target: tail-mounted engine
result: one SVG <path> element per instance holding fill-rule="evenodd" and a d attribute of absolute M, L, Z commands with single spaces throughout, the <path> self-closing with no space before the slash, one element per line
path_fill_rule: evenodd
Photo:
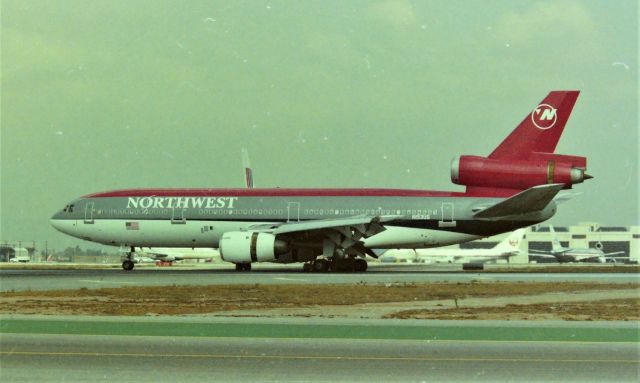
<path fill-rule="evenodd" d="M 542 153 L 534 153 L 528 160 L 505 160 L 465 155 L 454 158 L 451 168 L 451 179 L 454 183 L 465 186 L 522 190 L 539 185 L 561 183 L 565 185 L 565 189 L 571 188 L 573 184 L 580 183 L 592 177 L 585 173 L 586 167 L 586 158 L 582 157 Z"/>
<path fill-rule="evenodd" d="M 279 255 L 285 254 L 289 251 L 287 243 L 284 241 L 276 239 L 275 235 L 267 233 L 255 232 L 241 232 L 228 232 L 224 234 L 219 243 L 221 257 L 224 261 L 236 263 L 263 262 L 267 262 L 277 260 Z"/>

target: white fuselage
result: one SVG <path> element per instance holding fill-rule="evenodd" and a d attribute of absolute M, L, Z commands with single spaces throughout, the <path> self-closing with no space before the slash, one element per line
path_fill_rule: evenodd
<path fill-rule="evenodd" d="M 133 244 L 144 247 L 210 247 L 217 248 L 221 237 L 225 232 L 236 231 L 248 231 L 253 226 L 272 223 L 270 222 L 197 221 L 190 221 L 180 224 L 173 224 L 166 220 L 147 220 L 138 223 L 137 229 L 127 229 L 126 224 L 129 220 L 112 219 L 106 220 L 95 220 L 89 224 L 81 220 L 51 220 L 51 224 L 58 230 L 66 234 L 83 239 L 108 245 Z M 395 247 L 418 248 L 425 248 L 448 245 L 475 240 L 482 236 L 455 232 L 392 226 L 387 226 L 385 231 L 363 240 L 367 248 L 391 248 Z M 205 231 L 204 227 L 213 228 Z"/>

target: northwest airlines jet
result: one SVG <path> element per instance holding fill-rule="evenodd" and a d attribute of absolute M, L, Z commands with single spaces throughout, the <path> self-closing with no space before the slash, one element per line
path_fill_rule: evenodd
<path fill-rule="evenodd" d="M 586 157 L 553 154 L 578 95 L 579 91 L 552 91 L 541 101 L 488 157 L 462 155 L 452 161 L 451 178 L 454 183 L 467 186 L 465 192 L 389 189 L 138 189 L 101 192 L 83 196 L 69 203 L 52 217 L 51 224 L 61 232 L 86 240 L 114 246 L 126 246 L 131 249 L 121 267 L 132 270 L 135 247 L 218 247 L 223 260 L 234 263 L 237 270 L 250 270 L 252 262 L 304 263 L 304 270 L 366 270 L 365 254 L 377 257 L 371 249 L 386 248 L 424 248 L 444 246 L 473 240 L 536 224 L 552 217 L 556 211 L 554 199 L 558 192 L 591 177 L 586 174 Z"/>

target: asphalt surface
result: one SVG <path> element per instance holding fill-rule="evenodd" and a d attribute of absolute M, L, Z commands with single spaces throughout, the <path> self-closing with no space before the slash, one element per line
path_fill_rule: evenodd
<path fill-rule="evenodd" d="M 118 269 L 88 269 L 66 270 L 22 269 L 17 270 L 7 269 L 0 269 L 0 291 L 44 290 L 90 288 L 177 285 L 248 284 L 316 284 L 390 283 L 459 282 L 484 281 L 533 282 L 591 282 L 614 283 L 638 283 L 640 278 L 636 273 L 483 273 L 440 271 L 421 271 L 410 268 L 405 269 L 383 266 L 374 268 L 364 273 L 303 273 L 298 267 L 284 268 L 262 268 L 249 272 L 239 273 L 229 268 L 224 269 L 139 268 L 129 272 Z"/>
<path fill-rule="evenodd" d="M 52 382 L 107 381 L 173 382 L 177 381 L 334 382 L 356 382 L 387 381 L 391 382 L 440 381 L 546 381 L 613 382 L 638 381 L 639 353 L 635 343 L 461 341 L 362 340 L 346 339 L 317 339 L 312 342 L 302 339 L 268 339 L 125 336 L 22 334 L 2 334 L 0 340 L 0 378 L 3 382 L 26 381 Z"/>
<path fill-rule="evenodd" d="M 221 317 L 209 315 L 161 316 L 98 316 L 76 315 L 14 315 L 0 315 L 0 333 L 12 334 L 122 335 L 227 338 L 290 338 L 314 340 L 319 339 L 340 339 L 417 340 L 434 341 L 438 340 L 493 341 L 602 342 L 640 342 L 640 335 L 636 321 L 586 321 L 582 322 L 554 320 L 544 321 L 516 320 L 451 320 L 332 318 L 308 317 Z"/>
<path fill-rule="evenodd" d="M 78 382 L 91 381 L 178 381 L 335 382 L 510 381 L 615 382 L 638 381 L 640 371 L 637 322 L 486 321 L 354 320 L 328 320 L 324 318 L 222 318 L 203 316 L 168 317 L 122 317 L 26 316 L 0 316 L 0 381 Z M 256 284 L 345 283 L 398 283 L 448 281 L 541 281 L 638 282 L 638 274 L 559 274 L 434 272 L 382 267 L 360 274 L 308 274 L 292 268 L 259 269 L 247 274 L 225 269 L 139 268 L 131 272 L 114 269 L 44 270 L 0 270 L 0 290 L 36 290 L 184 284 Z"/>

